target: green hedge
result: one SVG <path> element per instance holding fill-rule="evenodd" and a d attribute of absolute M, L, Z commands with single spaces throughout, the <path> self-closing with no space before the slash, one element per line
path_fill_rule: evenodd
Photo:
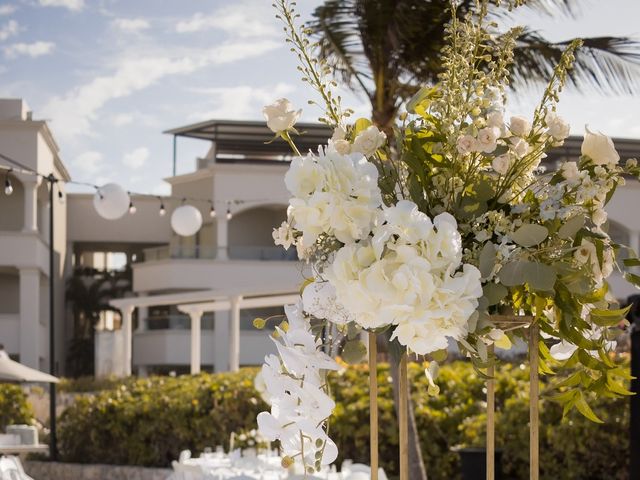
<path fill-rule="evenodd" d="M 64 461 L 167 466 L 186 447 L 196 452 L 220 444 L 227 446 L 231 432 L 255 428 L 255 415 L 266 407 L 253 388 L 252 380 L 256 370 L 245 369 L 241 373 L 176 377 L 157 377 L 146 380 L 127 380 L 119 387 L 79 399 L 77 403 L 65 411 L 60 420 L 60 447 Z M 542 478 L 575 479 L 627 479 L 629 417 L 627 399 L 595 401 L 594 410 L 606 423 L 599 426 L 574 413 L 563 421 L 560 408 L 549 401 L 541 401 L 541 454 Z M 484 442 L 484 385 L 468 363 L 457 362 L 441 368 L 439 383 L 442 392 L 436 397 L 426 396 L 427 383 L 420 366 L 412 364 L 410 374 L 418 426 L 430 480 L 459 479 L 459 457 L 451 449 L 457 446 L 479 446 Z M 497 402 L 497 444 L 503 451 L 503 469 L 507 478 L 528 479 L 528 370 L 517 365 L 502 367 L 498 373 Z M 331 378 L 332 390 L 338 404 L 330 433 L 340 447 L 340 459 L 349 458 L 366 463 L 368 459 L 368 383 L 366 366 L 350 367 Z M 379 389 L 381 458 L 383 465 L 389 473 L 397 471 L 397 428 L 388 366 L 381 365 L 378 373 Z"/>
<path fill-rule="evenodd" d="M 27 398 L 20 386 L 11 384 L 0 384 L 0 433 L 4 431 L 7 425 L 18 424 L 31 424 L 33 419 L 33 414 L 30 406 L 27 401 Z"/>

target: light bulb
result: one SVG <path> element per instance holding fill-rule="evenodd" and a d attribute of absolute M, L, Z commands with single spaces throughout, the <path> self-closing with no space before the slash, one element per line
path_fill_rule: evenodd
<path fill-rule="evenodd" d="M 13 192 L 13 187 L 9 178 L 6 178 L 5 181 L 5 187 L 4 191 L 6 195 L 11 195 Z"/>
<path fill-rule="evenodd" d="M 161 204 L 159 212 L 160 217 L 161 216 L 165 216 L 166 212 L 165 208 L 163 204 Z"/>
<path fill-rule="evenodd" d="M 226 214 L 226 218 L 227 220 L 231 220 L 232 218 L 232 214 L 230 208 L 228 208 Z"/>
<path fill-rule="evenodd" d="M 58 198 L 60 203 L 64 203 L 64 196 L 62 192 L 60 191 L 58 191 Z"/>
<path fill-rule="evenodd" d="M 129 210 L 128 210 L 130 214 L 135 214 L 137 210 L 135 206 L 132 201 L 131 201 L 129 205 Z"/>
<path fill-rule="evenodd" d="M 214 207 L 212 205 L 209 213 L 209 215 L 211 218 L 215 218 L 216 216 L 216 212 Z"/>

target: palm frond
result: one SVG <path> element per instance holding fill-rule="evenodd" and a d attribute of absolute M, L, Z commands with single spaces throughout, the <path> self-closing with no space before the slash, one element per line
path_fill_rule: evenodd
<path fill-rule="evenodd" d="M 317 42 L 319 56 L 328 62 L 332 69 L 334 76 L 353 88 L 355 81 L 369 97 L 370 95 L 369 89 L 365 86 L 364 79 L 371 79 L 369 63 L 364 53 L 357 14 L 357 0 L 328 0 L 314 10 L 313 19 L 307 25 Z"/>
<path fill-rule="evenodd" d="M 593 37 L 584 39 L 584 46 L 577 51 L 574 68 L 569 71 L 569 83 L 582 92 L 588 86 L 600 93 L 633 94 L 640 92 L 640 42 L 626 37 Z M 514 87 L 529 85 L 548 80 L 563 51 L 572 40 L 552 43 L 548 41 L 535 31 L 526 30 L 520 38 L 515 51 L 515 60 L 513 70 Z"/>

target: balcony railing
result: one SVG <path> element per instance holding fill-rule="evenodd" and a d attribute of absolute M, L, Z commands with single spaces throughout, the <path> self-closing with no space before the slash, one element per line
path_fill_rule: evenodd
<path fill-rule="evenodd" d="M 200 245 L 186 246 L 167 245 L 165 246 L 144 249 L 144 261 L 154 261 L 168 259 L 216 259 L 217 247 Z M 298 260 L 296 251 L 292 247 L 288 250 L 275 246 L 229 246 L 228 251 L 229 259 L 248 260 L 275 261 L 294 261 Z"/>

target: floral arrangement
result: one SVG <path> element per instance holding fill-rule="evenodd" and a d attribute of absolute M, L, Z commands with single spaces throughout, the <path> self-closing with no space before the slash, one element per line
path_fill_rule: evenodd
<path fill-rule="evenodd" d="M 454 16 L 448 28 L 449 42 L 443 53 L 443 71 L 437 85 L 423 88 L 409 102 L 394 131 L 384 133 L 366 119 L 350 120 L 352 111 L 343 109 L 325 65 L 314 57 L 303 27 L 297 27 L 294 4 L 280 0 L 275 5 L 293 51 L 299 56 L 303 78 L 324 100 L 322 121 L 334 129 L 333 136 L 315 152 L 298 152 L 291 134 L 299 114 L 284 98 L 263 111 L 274 133 L 289 143 L 296 155 L 284 180 L 291 196 L 287 221 L 274 231 L 274 242 L 286 248 L 296 247 L 299 257 L 310 264 L 314 275 L 303 284 L 302 304 L 287 311 L 289 331 L 277 328 L 279 357 L 269 356 L 262 370 L 273 411 L 259 416 L 260 428 L 269 439 L 281 439 L 288 463 L 300 457 L 308 473 L 335 459 L 336 448 L 327 435 L 332 404 L 323 377 L 336 366 L 320 349 L 320 331 L 332 333 L 323 337 L 341 345 L 343 357 L 366 351 L 358 340 L 361 330 L 386 335 L 395 349 L 437 360 L 445 357 L 451 340 L 473 363 L 480 374 L 495 361 L 490 345 L 508 346 L 526 330 L 493 322 L 494 315 L 525 316 L 537 323 L 545 338 L 539 345 L 540 370 L 552 374 L 554 362 L 562 360 L 577 372 L 557 385 L 557 399 L 567 411 L 574 407 L 590 419 L 599 421 L 588 405 L 589 395 L 628 395 L 623 383 L 627 373 L 612 359 L 612 328 L 623 322 L 627 312 L 608 291 L 607 277 L 615 270 L 640 265 L 635 253 L 613 241 L 607 233 L 605 205 L 627 175 L 640 176 L 637 162 L 630 158 L 623 166 L 610 138 L 587 129 L 579 162 L 568 161 L 548 170 L 543 162 L 547 151 L 563 144 L 571 127 L 556 113 L 557 102 L 579 41 L 567 46 L 533 115 L 505 118 L 505 95 L 519 27 L 498 36 L 486 21 L 487 2 L 479 2 L 477 11 L 461 22 Z M 437 362 L 426 371 L 432 386 L 429 393 L 436 394 Z M 639 286 L 640 277 L 626 271 L 627 278 Z"/>
<path fill-rule="evenodd" d="M 230 444 L 231 445 L 230 449 L 253 450 L 255 451 L 266 450 L 270 448 L 270 442 L 260 434 L 259 430 L 253 429 L 232 433 Z"/>

